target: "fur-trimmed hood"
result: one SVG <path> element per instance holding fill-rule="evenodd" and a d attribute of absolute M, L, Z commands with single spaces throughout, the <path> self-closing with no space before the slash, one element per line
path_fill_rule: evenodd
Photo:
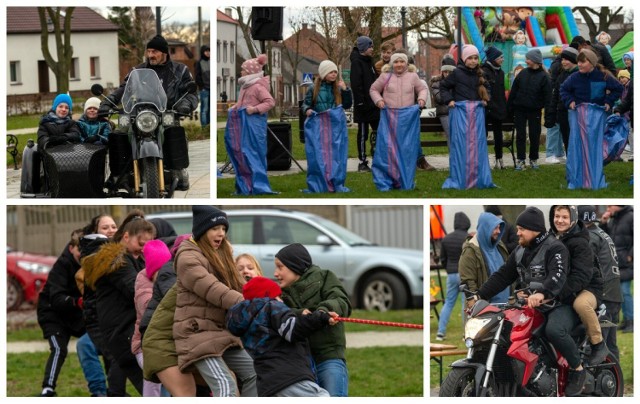
<path fill-rule="evenodd" d="M 112 242 L 105 244 L 95 253 L 83 258 L 82 263 L 84 270 L 84 276 L 86 285 L 95 290 L 95 285 L 99 279 L 116 271 L 126 265 L 125 256 L 127 252 L 125 246 L 119 243 Z"/>
<path fill-rule="evenodd" d="M 384 64 L 381 69 L 381 73 L 393 72 L 392 71 L 392 67 L 388 64 Z M 407 70 L 404 71 L 406 72 L 417 72 L 417 67 L 413 64 L 409 64 Z"/>

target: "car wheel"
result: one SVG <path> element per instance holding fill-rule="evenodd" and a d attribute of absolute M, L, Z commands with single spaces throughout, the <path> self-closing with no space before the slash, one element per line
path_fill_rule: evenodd
<path fill-rule="evenodd" d="M 367 310 L 372 310 L 385 311 L 393 309 L 404 309 L 407 305 L 407 295 L 402 281 L 395 275 L 383 272 L 379 272 L 370 276 L 365 282 L 362 289 L 362 293 L 361 297 L 362 307 Z"/>
<path fill-rule="evenodd" d="M 20 307 L 23 302 L 24 298 L 21 284 L 14 278 L 10 277 L 7 282 L 7 311 L 16 310 Z"/>

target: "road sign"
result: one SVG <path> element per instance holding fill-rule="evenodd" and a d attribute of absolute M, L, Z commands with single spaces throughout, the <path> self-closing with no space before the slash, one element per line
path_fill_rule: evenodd
<path fill-rule="evenodd" d="M 311 73 L 303 73 L 302 82 L 303 84 L 307 83 L 311 83 L 313 80 L 313 74 Z"/>

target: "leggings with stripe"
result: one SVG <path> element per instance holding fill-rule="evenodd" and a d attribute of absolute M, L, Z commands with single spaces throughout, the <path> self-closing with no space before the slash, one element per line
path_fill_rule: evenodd
<path fill-rule="evenodd" d="M 49 387 L 55 389 L 60 371 L 66 359 L 68 351 L 68 344 L 70 339 L 70 335 L 66 333 L 58 333 L 48 337 L 48 340 L 50 348 L 50 352 L 48 360 L 46 364 L 43 382 L 42 385 L 43 388 Z"/>
<path fill-rule="evenodd" d="M 212 391 L 213 397 L 232 397 L 236 396 L 249 397 L 257 397 L 257 393 L 256 374 L 253 365 L 253 360 L 244 349 L 231 348 L 226 350 L 221 357 L 208 357 L 195 362 L 195 366 Z M 242 387 L 241 394 L 238 394 L 238 385 L 235 380 L 234 375 Z"/>

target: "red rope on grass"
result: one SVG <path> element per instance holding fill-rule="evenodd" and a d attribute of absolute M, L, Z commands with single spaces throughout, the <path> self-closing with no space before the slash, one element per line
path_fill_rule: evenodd
<path fill-rule="evenodd" d="M 422 329 L 425 327 L 421 324 L 417 324 L 403 323 L 383 321 L 372 320 L 364 319 L 350 318 L 338 317 L 336 320 L 344 322 L 348 322 L 365 324 L 385 326 L 398 327 L 409 328 Z"/>

